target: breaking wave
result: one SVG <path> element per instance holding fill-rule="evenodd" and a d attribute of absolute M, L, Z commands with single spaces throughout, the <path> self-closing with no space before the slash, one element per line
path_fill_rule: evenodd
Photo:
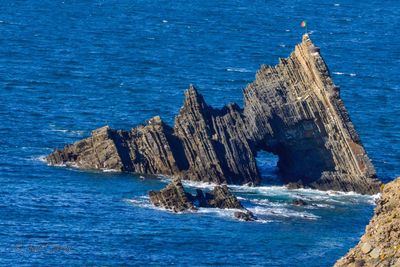
<path fill-rule="evenodd" d="M 349 73 L 337 72 L 333 72 L 333 74 L 338 75 L 343 75 L 353 77 L 357 76 L 356 75 L 355 73 Z"/>
<path fill-rule="evenodd" d="M 71 136 L 83 136 L 85 132 L 81 130 L 75 130 L 59 129 L 53 129 L 55 128 L 48 130 L 51 132 L 59 132 L 67 134 Z"/>
<path fill-rule="evenodd" d="M 245 68 L 238 68 L 232 67 L 228 67 L 226 70 L 226 71 L 231 72 L 236 72 L 247 73 L 252 72 L 252 71 Z"/>

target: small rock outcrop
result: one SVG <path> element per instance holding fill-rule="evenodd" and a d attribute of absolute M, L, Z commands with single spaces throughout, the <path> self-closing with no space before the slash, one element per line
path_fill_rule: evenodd
<path fill-rule="evenodd" d="M 237 198 L 231 193 L 226 185 L 219 186 L 215 186 L 213 190 L 205 193 L 199 189 L 196 190 L 196 195 L 193 195 L 185 191 L 181 182 L 180 179 L 175 179 L 163 189 L 157 192 L 153 191 L 149 191 L 150 202 L 157 207 L 160 207 L 175 212 L 194 211 L 198 208 L 203 207 L 225 209 L 238 209 L 234 214 L 237 219 L 248 221 L 252 221 L 256 219 L 254 215 L 249 210 L 245 209 Z"/>
<path fill-rule="evenodd" d="M 295 199 L 292 201 L 292 205 L 297 206 L 307 206 L 308 204 L 308 203 L 301 199 Z"/>
<path fill-rule="evenodd" d="M 396 178 L 398 179 L 384 186 L 381 197 L 375 210 L 374 215 L 366 229 L 365 233 L 358 244 L 348 252 L 348 254 L 338 261 L 335 265 L 335 267 L 349 266 L 366 267 L 373 267 L 400 266 L 400 178 Z"/>
<path fill-rule="evenodd" d="M 155 191 L 149 191 L 149 195 L 151 203 L 157 207 L 159 207 L 175 212 L 181 212 L 190 210 L 194 210 L 196 209 L 190 200 L 192 197 L 190 194 L 186 193 L 180 180 L 175 178 L 167 187 L 157 192 Z"/>
<path fill-rule="evenodd" d="M 206 199 L 208 206 L 223 209 L 244 209 L 244 208 L 238 199 L 231 193 L 226 185 L 221 185 L 223 186 L 217 186 L 210 192 L 206 193 Z"/>
<path fill-rule="evenodd" d="M 247 210 L 248 211 L 242 212 L 244 211 L 240 211 L 234 212 L 234 217 L 242 221 L 255 221 L 256 219 L 253 214 L 253 213 Z"/>
<path fill-rule="evenodd" d="M 90 137 L 55 151 L 46 158 L 51 165 L 63 164 L 85 169 L 109 169 L 147 174 L 161 174 L 184 179 L 222 184 L 260 184 L 261 178 L 255 159 L 258 151 L 263 150 L 276 154 L 279 158 L 278 165 L 280 176 L 285 183 L 298 187 L 308 187 L 323 190 L 354 191 L 363 194 L 376 194 L 381 184 L 357 134 L 341 99 L 338 87 L 333 83 L 328 69 L 317 48 L 306 34 L 290 56 L 275 66 L 262 66 L 256 75 L 256 79 L 244 91 L 244 109 L 235 104 L 230 104 L 220 109 L 211 108 L 192 85 L 185 93 L 185 100 L 172 128 L 165 124 L 158 116 L 153 118 L 145 125 L 141 125 L 128 131 L 114 130 L 107 126 L 93 131 Z"/>

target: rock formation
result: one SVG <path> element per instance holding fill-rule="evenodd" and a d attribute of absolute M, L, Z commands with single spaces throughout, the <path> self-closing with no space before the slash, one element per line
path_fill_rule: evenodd
<path fill-rule="evenodd" d="M 276 154 L 279 158 L 278 165 L 282 180 L 294 187 L 308 187 L 325 190 L 353 191 L 364 194 L 373 194 L 379 191 L 380 184 L 373 167 L 350 120 L 339 94 L 339 88 L 334 85 L 327 68 L 319 52 L 319 48 L 312 43 L 308 35 L 304 35 L 301 43 L 297 45 L 294 52 L 286 59 L 281 59 L 277 66 L 262 66 L 257 73 L 255 81 L 244 90 L 244 106 L 243 111 L 237 104 L 230 104 L 221 109 L 215 109 L 207 105 L 203 98 L 192 85 L 186 92 L 184 104 L 176 118 L 173 128 L 163 123 L 160 117 L 153 117 L 146 125 L 136 127 L 129 131 L 113 130 L 106 126 L 92 132 L 92 136 L 67 146 L 62 150 L 56 150 L 46 158 L 51 165 L 63 164 L 85 169 L 109 169 L 148 174 L 162 174 L 185 179 L 223 184 L 247 184 L 258 185 L 261 180 L 255 159 L 258 151 L 263 150 Z"/>
<path fill-rule="evenodd" d="M 157 192 L 155 191 L 149 191 L 150 202 L 157 207 L 161 207 L 168 210 L 175 212 L 193 211 L 201 207 L 207 207 L 225 209 L 237 209 L 241 211 L 235 211 L 234 216 L 240 220 L 251 221 L 255 220 L 254 215 L 249 210 L 245 209 L 236 197 L 231 193 L 226 185 L 219 186 L 215 186 L 213 190 L 205 193 L 201 190 L 197 188 L 197 194 L 193 195 L 185 191 L 179 178 L 175 178 L 172 182 L 163 189 Z"/>
<path fill-rule="evenodd" d="M 158 192 L 154 191 L 149 192 L 150 201 L 154 206 L 159 207 L 176 212 L 181 212 L 190 210 L 194 210 L 196 209 L 192 203 L 189 199 L 192 199 L 192 196 L 184 191 L 183 185 L 179 179 L 175 179 L 165 188 Z"/>
<path fill-rule="evenodd" d="M 398 179 L 384 186 L 381 197 L 375 210 L 375 213 L 369 224 L 366 228 L 365 234 L 361 238 L 361 240 L 358 245 L 349 251 L 348 254 L 338 261 L 335 265 L 335 267 L 347 266 L 362 267 L 373 267 L 400 266 L 400 181 L 400 177 Z"/>
<path fill-rule="evenodd" d="M 370 194 L 378 192 L 380 183 L 375 177 L 375 171 L 363 147 L 339 95 L 339 88 L 334 85 L 327 67 L 319 52 L 319 48 L 314 45 L 307 34 L 303 36 L 302 43 L 296 46 L 295 50 L 287 59 L 281 59 L 279 64 L 275 66 L 262 66 L 256 76 L 256 80 L 247 87 L 244 92 L 245 103 L 244 112 L 247 128 L 258 149 L 269 151 L 279 156 L 278 167 L 285 182 L 298 182 L 303 185 L 324 190 L 332 190 L 353 191 L 365 194 Z"/>

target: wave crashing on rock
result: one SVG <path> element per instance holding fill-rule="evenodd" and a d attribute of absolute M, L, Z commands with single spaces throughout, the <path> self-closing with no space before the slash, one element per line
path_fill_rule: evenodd
<path fill-rule="evenodd" d="M 90 137 L 66 146 L 62 150 L 56 149 L 46 160 L 53 165 L 63 164 L 85 169 L 104 169 L 149 174 L 161 174 L 196 181 L 210 182 L 218 184 L 245 184 L 260 185 L 261 177 L 255 161 L 258 152 L 263 150 L 277 155 L 279 173 L 283 182 L 293 187 L 307 187 L 323 190 L 352 191 L 363 194 L 374 194 L 378 192 L 381 184 L 370 161 L 340 97 L 339 87 L 335 86 L 318 47 L 314 45 L 306 33 L 302 40 L 288 58 L 280 59 L 280 63 L 275 66 L 263 65 L 256 75 L 256 79 L 244 91 L 244 109 L 235 104 L 230 104 L 220 109 L 213 108 L 207 104 L 201 94 L 192 86 L 185 92 L 184 103 L 172 127 L 164 123 L 159 116 L 150 119 L 146 125 L 140 125 L 128 131 L 112 129 L 106 126 L 93 131 Z"/>

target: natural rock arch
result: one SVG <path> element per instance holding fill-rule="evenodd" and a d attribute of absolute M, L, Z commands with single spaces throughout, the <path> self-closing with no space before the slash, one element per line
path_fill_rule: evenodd
<path fill-rule="evenodd" d="M 63 150 L 56 150 L 46 158 L 50 164 L 65 164 L 87 169 L 110 169 L 142 173 L 163 174 L 198 181 L 218 183 L 259 185 L 261 179 L 255 158 L 257 151 L 266 150 L 279 156 L 278 166 L 284 182 L 325 190 L 353 191 L 365 194 L 372 194 L 379 191 L 380 182 L 376 178 L 374 169 L 350 120 L 339 94 L 339 88 L 335 86 L 317 47 L 311 41 L 308 35 L 304 35 L 302 41 L 288 58 L 280 60 L 277 66 L 262 66 L 256 75 L 256 79 L 244 91 L 244 109 L 235 104 L 230 104 L 221 109 L 215 109 L 207 105 L 203 98 L 192 85 L 186 92 L 184 103 L 172 127 L 163 123 L 160 117 L 154 117 L 144 126 L 139 126 L 129 131 L 113 130 L 107 126 L 93 131 L 91 137 L 66 146 Z"/>

